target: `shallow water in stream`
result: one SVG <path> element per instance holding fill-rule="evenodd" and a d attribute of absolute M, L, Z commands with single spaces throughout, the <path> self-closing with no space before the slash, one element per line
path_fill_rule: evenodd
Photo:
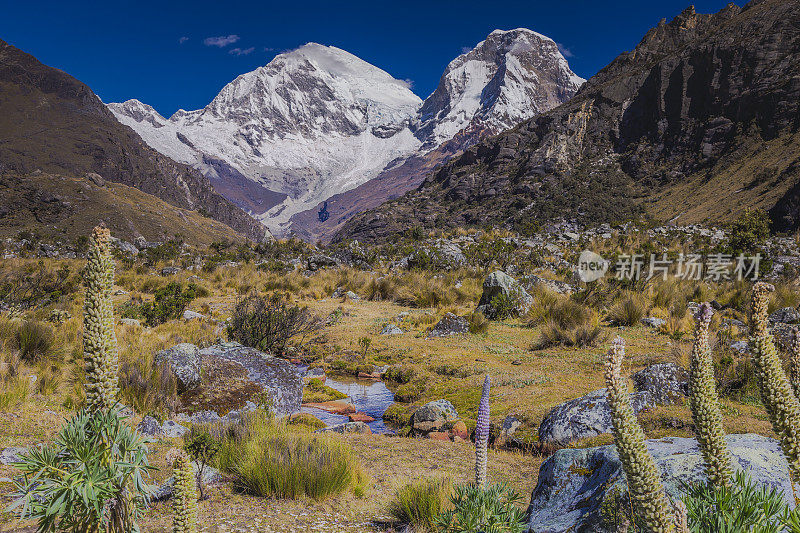
<path fill-rule="evenodd" d="M 382 381 L 357 379 L 338 376 L 335 378 L 328 376 L 325 382 L 326 385 L 348 395 L 350 400 L 359 412 L 370 415 L 376 420 L 367 424 L 370 428 L 373 434 L 393 433 L 393 431 L 385 426 L 382 416 L 385 411 L 394 401 L 394 395 Z M 329 426 L 340 424 L 348 421 L 348 416 L 329 413 L 318 408 L 302 407 L 301 411 L 314 415 Z"/>

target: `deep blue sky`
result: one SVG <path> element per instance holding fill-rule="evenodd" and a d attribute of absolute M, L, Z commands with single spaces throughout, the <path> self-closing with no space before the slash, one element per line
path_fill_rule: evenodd
<path fill-rule="evenodd" d="M 607 0 L 486 0 L 327 1 L 307 0 L 210 2 L 203 0 L 181 1 L 89 2 L 2 0 L 0 4 L 0 38 L 36 56 L 42 62 L 62 69 L 86 83 L 106 102 L 138 98 L 168 117 L 178 108 L 195 109 L 205 106 L 225 84 L 237 76 L 269 62 L 276 54 L 311 41 L 340 47 L 385 70 L 397 78 L 412 80 L 414 92 L 424 99 L 434 90 L 444 67 L 466 47 L 472 47 L 494 29 L 526 27 L 549 36 L 565 47 L 572 70 L 588 79 L 621 52 L 633 48 L 649 28 L 680 13 L 692 0 Z M 724 7 L 729 0 L 694 0 L 698 12 L 714 12 Z M 203 44 L 207 38 L 236 35 L 237 41 L 222 47 Z"/>

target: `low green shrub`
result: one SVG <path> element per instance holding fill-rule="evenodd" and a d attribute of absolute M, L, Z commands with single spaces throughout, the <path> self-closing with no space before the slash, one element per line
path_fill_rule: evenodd
<path fill-rule="evenodd" d="M 469 315 L 468 319 L 469 325 L 469 330 L 471 334 L 484 334 L 488 332 L 490 322 L 481 311 L 475 311 Z"/>
<path fill-rule="evenodd" d="M 185 310 L 188 304 L 197 297 L 197 292 L 198 286 L 193 283 L 189 283 L 185 289 L 179 282 L 171 282 L 162 288 L 155 291 L 155 300 L 151 302 L 145 302 L 141 307 L 141 314 L 144 318 L 147 325 L 152 327 L 167 322 L 168 320 L 180 318 Z"/>
<path fill-rule="evenodd" d="M 453 488 L 452 482 L 448 479 L 418 479 L 397 488 L 386 509 L 387 514 L 401 524 L 412 526 L 415 532 L 423 533 L 436 531 L 436 519 L 442 512 L 447 503 Z"/>

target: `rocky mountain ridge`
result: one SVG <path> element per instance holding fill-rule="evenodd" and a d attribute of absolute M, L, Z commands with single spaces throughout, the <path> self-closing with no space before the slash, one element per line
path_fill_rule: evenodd
<path fill-rule="evenodd" d="M 428 177 L 418 190 L 348 221 L 335 239 L 379 240 L 415 224 L 441 228 L 493 224 L 522 228 L 560 216 L 593 223 L 648 216 L 682 223 L 721 222 L 734 218 L 744 206 L 769 210 L 778 231 L 798 228 L 800 198 L 800 143 L 797 135 L 800 124 L 800 1 L 759 0 L 740 8 L 732 4 L 714 15 L 697 14 L 692 7 L 649 31 L 634 51 L 623 53 L 584 85 L 571 101 L 471 148 Z"/>
<path fill-rule="evenodd" d="M 137 134 L 119 123 L 89 87 L 62 71 L 45 65 L 32 56 L 0 40 L 0 134 L 0 172 L 26 175 L 38 171 L 81 177 L 91 174 L 136 188 L 179 208 L 198 211 L 229 226 L 240 233 L 254 240 L 261 240 L 265 235 L 265 228 L 215 191 L 207 179 L 194 169 L 176 163 L 146 145 Z"/>

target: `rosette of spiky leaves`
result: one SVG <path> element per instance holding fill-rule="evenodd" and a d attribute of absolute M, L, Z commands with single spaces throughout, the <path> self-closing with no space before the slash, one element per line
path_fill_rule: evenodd
<path fill-rule="evenodd" d="M 39 447 L 32 447 L 14 466 L 22 471 L 23 476 L 15 481 L 16 489 L 15 500 L 8 510 L 18 511 L 20 518 L 37 520 L 39 532 L 100 532 L 127 533 L 138 531 L 136 522 L 147 505 L 150 487 L 143 480 L 149 470 L 147 441 L 120 416 L 117 410 L 91 411 L 87 409 L 78 413 L 66 423 L 52 443 Z"/>
<path fill-rule="evenodd" d="M 800 400 L 800 330 L 796 327 L 790 331 L 789 353 L 790 365 L 790 380 L 796 397 Z"/>
<path fill-rule="evenodd" d="M 86 294 L 84 304 L 84 328 L 83 335 L 86 382 L 85 386 L 87 405 L 92 410 L 108 409 L 115 404 L 118 391 L 118 358 L 111 297 L 114 275 L 114 263 L 111 255 L 109 230 L 104 227 L 96 227 L 92 232 L 85 271 Z"/>
<path fill-rule="evenodd" d="M 440 531 L 448 533 L 472 533 L 476 532 L 493 533 L 521 533 L 526 530 L 525 515 L 516 505 L 521 502 L 521 497 L 506 485 L 494 485 L 485 489 L 470 484 L 456 486 L 450 499 L 451 509 L 440 514 L 436 519 L 436 523 Z"/>
<path fill-rule="evenodd" d="M 626 381 L 621 372 L 625 354 L 624 340 L 618 337 L 613 342 L 612 347 L 608 354 L 605 367 L 605 376 L 607 387 L 607 397 L 611 413 L 616 448 L 626 476 L 628 491 L 638 518 L 646 531 L 658 533 L 674 531 L 669 505 L 662 486 L 658 469 L 646 446 L 644 433 L 636 418 L 631 402 Z"/>
<path fill-rule="evenodd" d="M 757 369 L 757 374 L 762 401 L 770 419 L 774 432 L 779 438 L 783 452 L 787 459 L 795 479 L 800 479 L 800 405 L 787 378 L 768 327 L 768 311 L 769 295 L 775 288 L 766 282 L 757 282 L 753 288 L 751 306 L 751 327 L 753 334 L 751 341 L 754 362 Z"/>
<path fill-rule="evenodd" d="M 173 510 L 173 533 L 197 533 L 197 496 L 196 483 L 193 464 L 186 452 L 178 448 L 173 448 L 168 452 L 167 461 L 173 466 L 174 486 L 174 492 L 172 504 Z"/>
<path fill-rule="evenodd" d="M 475 464 L 476 482 L 476 486 L 482 489 L 486 487 L 487 473 L 487 466 L 488 444 L 490 429 L 490 411 L 489 404 L 490 378 L 487 374 L 483 383 L 482 393 L 477 412 L 477 416 L 475 434 L 475 447 L 476 459 Z"/>
<path fill-rule="evenodd" d="M 689 380 L 689 400 L 697 441 L 704 460 L 708 481 L 716 486 L 723 486 L 729 483 L 732 475 L 731 458 L 726 441 L 718 395 L 716 390 L 712 357 L 709 342 L 709 325 L 714 311 L 708 303 L 703 303 L 695 315 L 696 326 L 694 342 L 692 347 Z"/>

